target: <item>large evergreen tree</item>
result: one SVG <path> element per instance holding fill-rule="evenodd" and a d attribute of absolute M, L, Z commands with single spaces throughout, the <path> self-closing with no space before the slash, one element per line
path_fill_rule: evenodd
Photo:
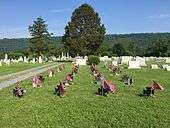
<path fill-rule="evenodd" d="M 95 12 L 93 8 L 89 5 L 88 4 L 84 4 L 79 7 L 80 8 L 75 9 L 75 10 L 72 15 L 71 20 L 65 28 L 65 33 L 63 37 L 63 41 L 67 50 L 69 51 L 72 56 L 75 56 L 77 54 L 85 56 L 84 55 L 94 54 L 100 46 L 104 39 L 105 33 L 105 29 L 104 25 L 101 24 L 101 21 L 97 12 Z"/>
<path fill-rule="evenodd" d="M 47 24 L 45 24 L 45 21 L 40 17 L 38 17 L 32 26 L 29 26 L 29 31 L 31 36 L 30 40 L 29 51 L 30 53 L 36 56 L 39 56 L 46 55 L 49 51 L 50 35 L 47 28 Z"/>

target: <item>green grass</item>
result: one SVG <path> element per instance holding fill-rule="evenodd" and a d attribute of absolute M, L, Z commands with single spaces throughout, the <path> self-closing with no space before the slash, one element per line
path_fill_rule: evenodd
<path fill-rule="evenodd" d="M 115 95 L 109 93 L 108 97 L 99 96 L 94 93 L 97 91 L 98 86 L 94 84 L 93 85 L 94 79 L 90 74 L 89 67 L 87 66 L 81 66 L 79 72 L 74 80 L 74 84 L 66 89 L 66 95 L 62 98 L 57 97 L 53 94 L 54 88 L 58 82 L 64 78 L 66 73 L 70 72 L 71 68 L 70 64 L 64 72 L 56 73 L 53 78 L 49 78 L 45 76 L 46 79 L 43 88 L 32 88 L 30 80 L 25 81 L 21 83 L 24 89 L 28 90 L 26 94 L 22 99 L 14 98 L 13 97 L 10 92 L 13 86 L 0 90 L 0 128 L 25 128 L 45 128 L 49 127 L 60 128 L 100 128 L 131 127 L 135 128 L 156 127 L 165 128 L 169 127 L 170 121 L 170 85 L 170 73 L 160 70 L 148 70 L 144 69 L 140 70 L 125 70 L 129 74 L 133 74 L 135 80 L 134 87 L 125 87 L 119 80 L 120 78 L 116 76 L 112 76 L 109 71 L 102 67 L 104 66 L 99 64 L 98 68 L 106 77 L 108 79 L 112 80 L 116 84 L 118 89 Z M 147 84 L 153 80 L 154 79 L 164 84 L 165 90 L 164 92 L 156 92 L 155 97 L 146 99 L 147 98 L 139 97 L 138 95 Z"/>
<path fill-rule="evenodd" d="M 31 68 L 37 67 L 45 64 L 40 64 L 36 63 L 38 64 L 26 63 L 12 63 L 12 64 L 8 66 L 6 65 L 0 66 L 0 76 L 3 75 L 4 75 L 17 72 L 25 70 Z"/>

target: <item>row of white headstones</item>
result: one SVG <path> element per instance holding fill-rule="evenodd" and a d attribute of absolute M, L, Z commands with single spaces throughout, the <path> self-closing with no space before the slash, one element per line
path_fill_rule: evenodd
<path fill-rule="evenodd" d="M 34 58 L 30 60 L 29 57 L 24 56 L 24 57 L 21 56 L 17 59 L 9 59 L 7 54 L 5 54 L 5 58 L 1 60 L 0 61 L 0 66 L 4 65 L 3 64 L 9 65 L 12 63 L 10 62 L 19 63 L 17 62 L 31 63 L 35 64 L 36 62 L 39 63 L 47 62 L 48 61 L 49 63 L 48 58 L 45 57 L 44 60 L 40 55 L 38 58 Z M 62 55 L 57 58 L 55 56 L 51 56 L 51 61 L 49 62 L 60 60 L 66 60 L 72 57 L 70 57 L 68 52 L 66 55 L 66 57 L 62 52 Z"/>
<path fill-rule="evenodd" d="M 131 69 L 139 69 L 143 67 L 147 66 L 146 61 L 150 61 L 152 60 L 156 61 L 163 60 L 165 61 L 165 64 L 162 65 L 162 68 L 168 71 L 170 71 L 170 57 L 136 57 L 128 56 L 114 57 L 110 58 L 107 56 L 103 56 L 105 57 L 100 57 L 100 61 L 106 62 L 108 61 L 112 61 L 112 64 L 116 66 L 118 66 L 119 63 L 120 65 L 124 64 L 128 65 L 128 68 Z M 76 58 L 75 59 L 75 63 L 81 65 L 86 65 L 87 61 L 87 57 L 81 58 L 83 57 L 78 57 Z M 151 69 L 157 69 L 159 68 L 157 64 L 152 64 L 151 67 Z"/>
<path fill-rule="evenodd" d="M 100 57 L 100 61 L 106 62 L 108 61 L 112 61 L 112 64 L 116 66 L 119 64 L 124 64 L 128 65 L 128 68 L 131 69 L 139 69 L 144 66 L 148 66 L 146 64 L 146 61 L 155 60 L 159 61 L 160 60 L 165 60 L 165 64 L 162 65 L 162 68 L 168 71 L 170 71 L 170 57 L 136 57 L 128 56 L 114 57 L 110 58 L 107 56 L 103 56 L 105 57 Z M 29 61 L 29 58 L 25 57 L 27 56 L 22 57 L 22 56 L 17 59 L 8 59 L 8 55 L 6 53 L 4 59 L 0 61 L 0 65 L 1 67 L 3 62 L 4 63 L 7 65 L 10 65 L 11 62 L 16 62 L 14 63 L 23 62 L 28 63 L 30 62 L 34 64 L 37 62 L 40 63 L 44 62 L 44 61 L 40 55 L 39 58 L 33 58 L 33 59 Z M 78 56 L 74 58 L 74 62 L 77 64 L 82 65 L 86 65 L 88 57 L 87 56 L 83 57 L 85 58 Z M 57 57 L 53 56 L 51 57 L 52 61 L 62 60 L 66 60 L 70 58 L 69 53 L 67 53 L 65 57 L 63 53 L 62 53 L 61 57 L 55 58 Z M 158 65 L 154 64 L 152 64 L 151 67 L 151 69 L 157 69 L 159 68 Z M 45 63 L 47 60 L 47 58 L 45 58 Z"/>

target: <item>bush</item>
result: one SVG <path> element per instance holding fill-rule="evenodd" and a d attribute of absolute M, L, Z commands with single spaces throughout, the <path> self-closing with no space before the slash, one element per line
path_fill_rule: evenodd
<path fill-rule="evenodd" d="M 97 56 L 92 55 L 88 56 L 87 64 L 90 65 L 93 63 L 94 64 L 98 65 L 100 62 L 100 60 L 98 56 Z"/>

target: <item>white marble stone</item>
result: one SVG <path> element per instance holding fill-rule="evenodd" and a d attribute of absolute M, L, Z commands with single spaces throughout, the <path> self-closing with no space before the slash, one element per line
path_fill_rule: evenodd
<path fill-rule="evenodd" d="M 121 64 L 127 64 L 128 66 L 129 62 L 130 61 L 134 58 L 131 56 L 122 56 L 121 59 Z"/>
<path fill-rule="evenodd" d="M 136 57 L 136 61 L 139 61 L 140 66 L 147 66 L 146 63 L 145 58 L 140 57 Z"/>
<path fill-rule="evenodd" d="M 115 66 L 118 66 L 118 62 L 115 60 L 113 62 L 112 60 L 112 64 Z"/>
<path fill-rule="evenodd" d="M 156 64 L 152 64 L 151 67 L 151 69 L 158 69 L 158 65 Z"/>
<path fill-rule="evenodd" d="M 167 66 L 166 69 L 166 71 L 170 71 L 170 66 Z"/>
<path fill-rule="evenodd" d="M 35 64 L 36 63 L 36 59 L 34 57 L 31 61 L 31 63 Z"/>
<path fill-rule="evenodd" d="M 19 62 L 23 62 L 24 60 L 22 56 L 20 56 L 18 60 Z"/>
<path fill-rule="evenodd" d="M 162 67 L 163 69 L 167 69 L 165 68 L 169 66 L 168 64 L 163 64 Z"/>
<path fill-rule="evenodd" d="M 40 63 L 44 62 L 43 61 L 41 56 L 39 56 L 38 61 Z"/>
<path fill-rule="evenodd" d="M 77 58 L 76 60 L 75 58 L 75 63 L 78 65 L 86 65 L 87 63 L 87 59 Z"/>
<path fill-rule="evenodd" d="M 86 56 L 83 58 L 87 60 L 89 58 Z"/>
<path fill-rule="evenodd" d="M 101 59 L 99 60 L 104 62 L 107 61 L 111 61 L 111 58 L 107 57 L 109 56 L 106 56 L 98 58 Z"/>
<path fill-rule="evenodd" d="M 166 59 L 166 63 L 170 63 L 170 57 L 169 57 L 167 58 Z"/>
<path fill-rule="evenodd" d="M 5 55 L 4 61 L 5 63 L 8 59 L 8 55 L 6 53 Z"/>
<path fill-rule="evenodd" d="M 55 56 L 53 56 L 51 57 L 52 61 L 57 61 L 58 57 L 57 59 Z M 47 58 L 46 61 L 48 60 Z"/>
<path fill-rule="evenodd" d="M 2 61 L 0 61 L 0 66 L 2 66 Z"/>
<path fill-rule="evenodd" d="M 29 61 L 29 60 L 25 55 L 24 57 L 24 63 L 28 63 Z"/>
<path fill-rule="evenodd" d="M 129 65 L 128 69 L 140 69 L 141 68 L 140 65 L 139 61 L 129 61 Z"/>
<path fill-rule="evenodd" d="M 8 65 L 8 67 L 11 63 L 11 61 L 9 59 L 6 61 L 6 65 Z"/>

